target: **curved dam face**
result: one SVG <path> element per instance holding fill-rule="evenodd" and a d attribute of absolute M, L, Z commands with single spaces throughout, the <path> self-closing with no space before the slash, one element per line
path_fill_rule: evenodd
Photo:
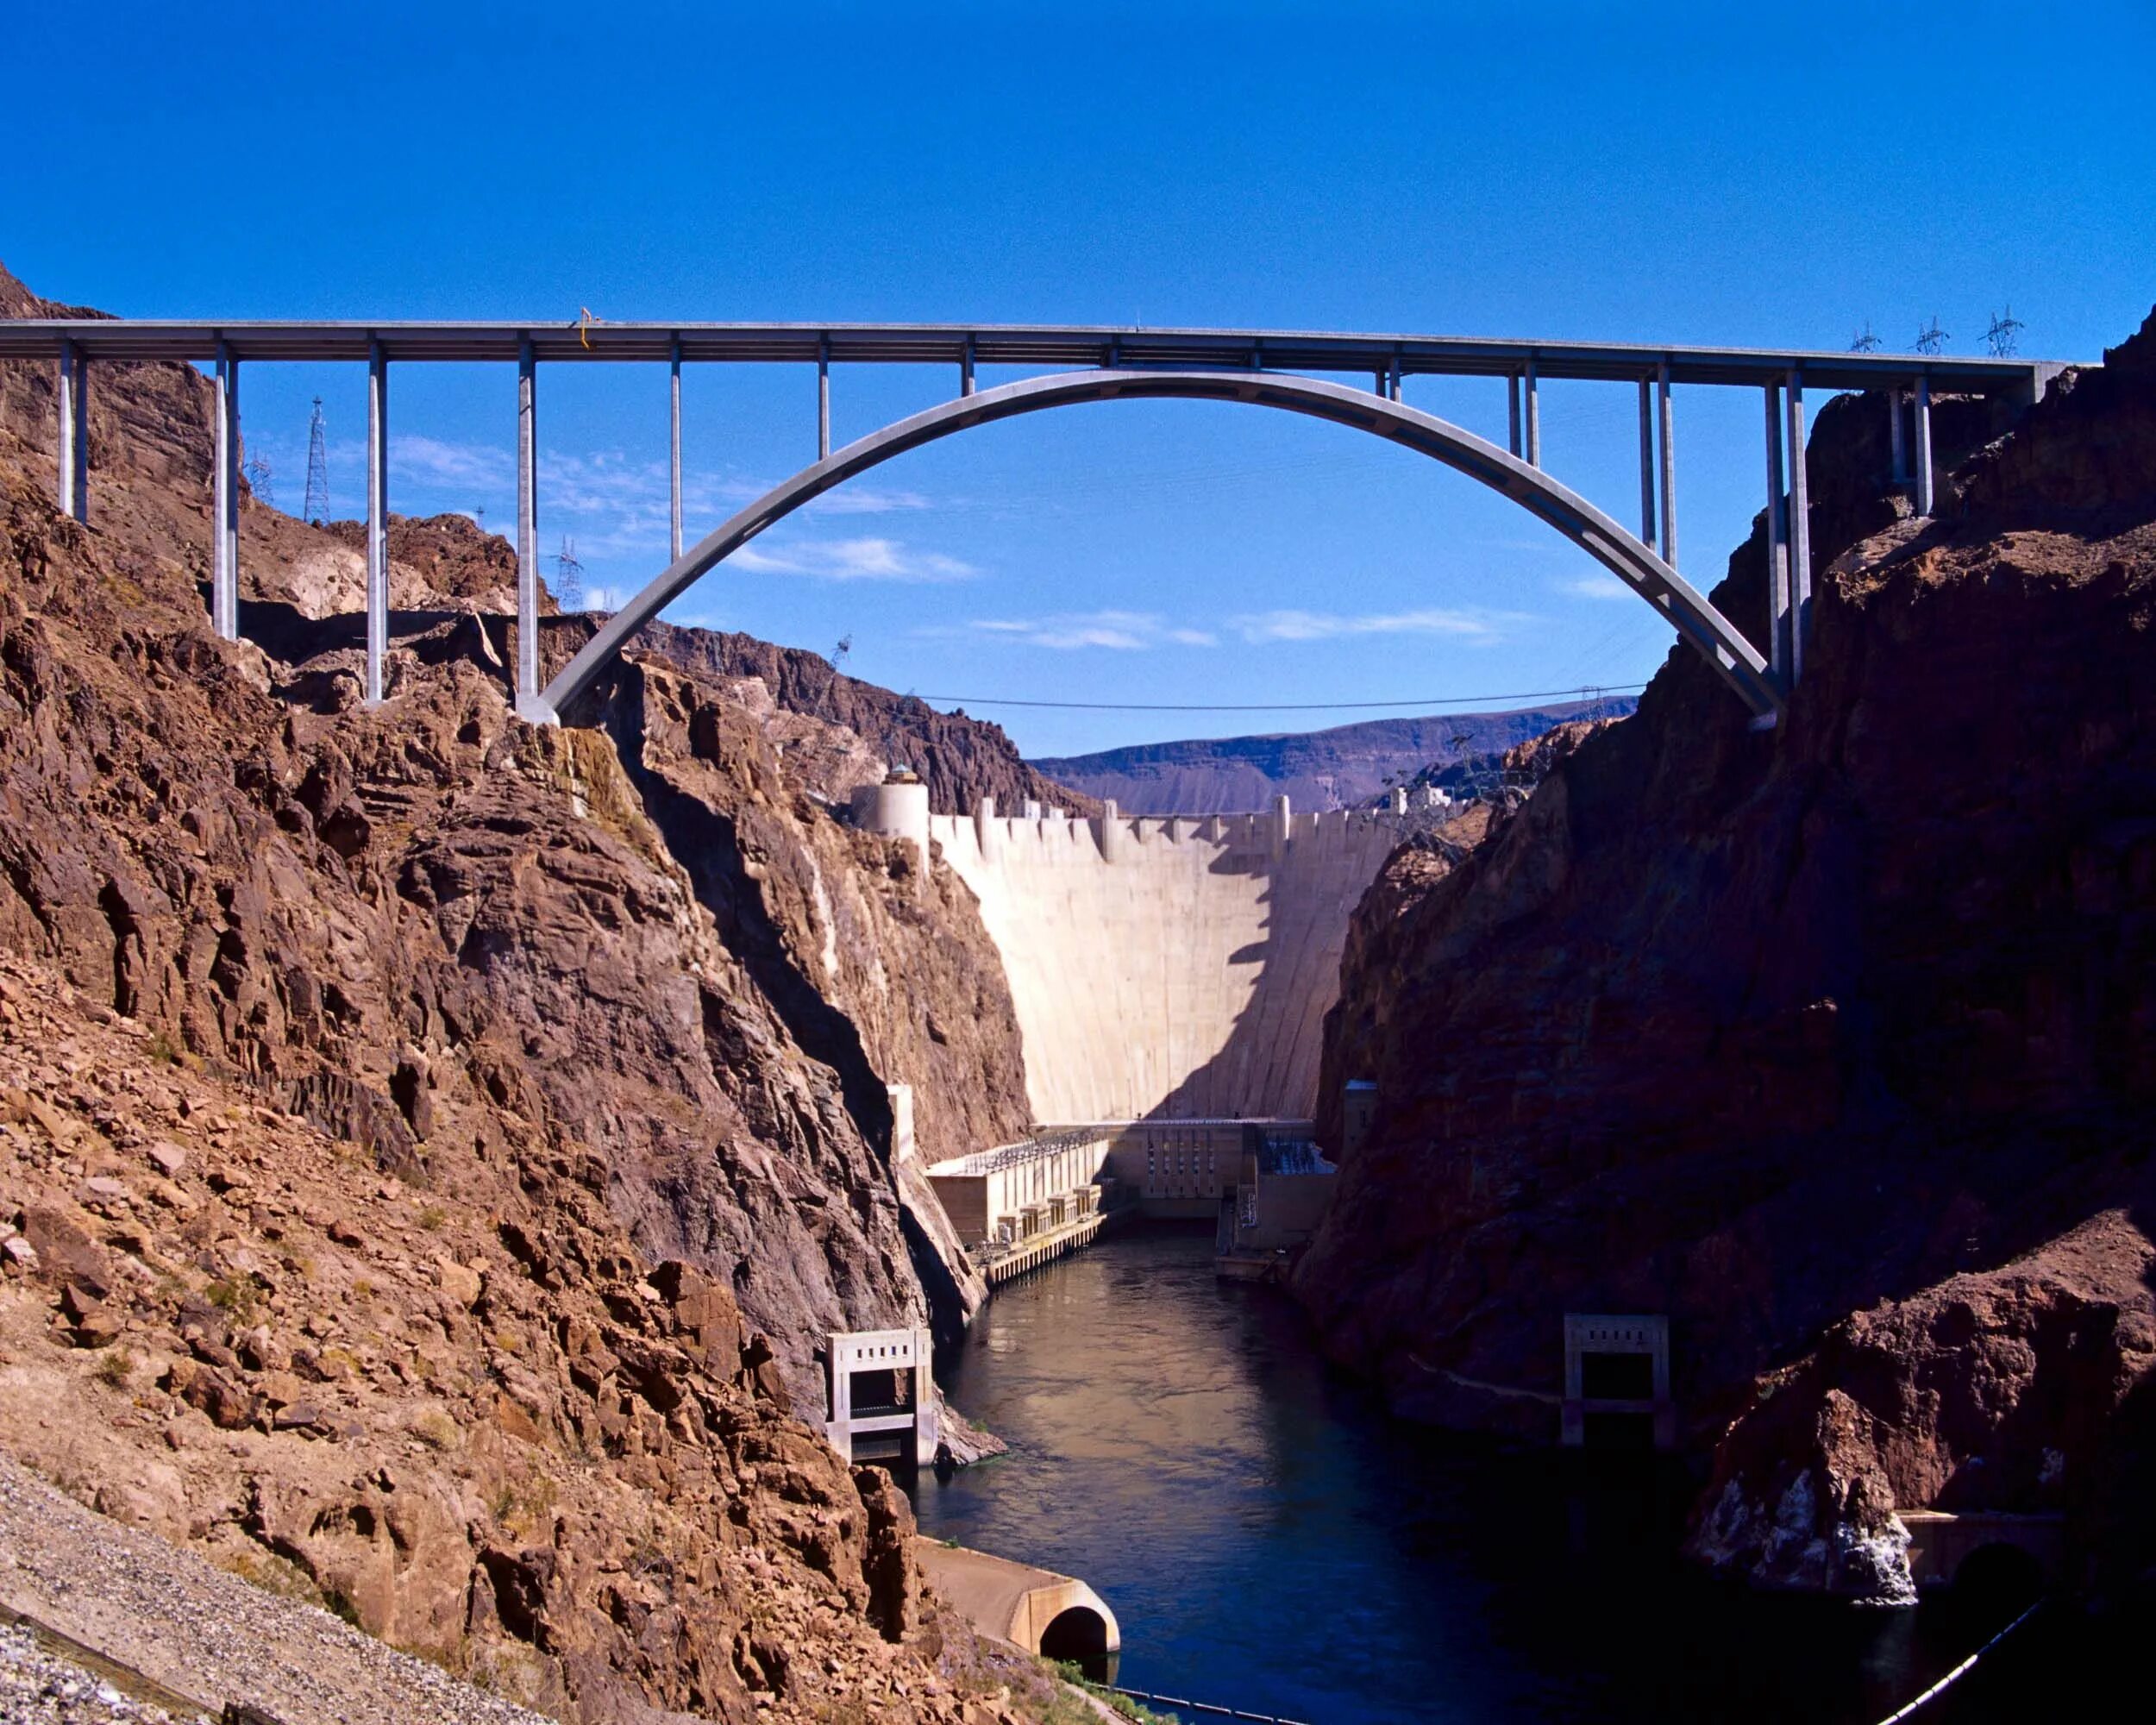
<path fill-rule="evenodd" d="M 1350 915 L 1390 850 L 1395 835 L 1384 824 L 1344 812 L 1293 816 L 1282 798 L 1269 814 L 1134 819 L 1109 811 L 1100 819 L 998 815 L 990 799 L 972 816 L 929 816 L 923 793 L 918 814 L 877 807 L 874 816 L 932 842 L 978 899 L 984 923 L 1000 952 L 1023 1036 L 1029 1101 L 1038 1121 L 1066 1123 L 1155 1118 L 1309 1117 L 1315 1105 L 1323 1017 L 1337 998 L 1340 957 Z"/>

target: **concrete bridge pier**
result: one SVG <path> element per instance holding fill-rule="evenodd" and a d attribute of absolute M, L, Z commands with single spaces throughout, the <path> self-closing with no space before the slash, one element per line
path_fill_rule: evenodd
<path fill-rule="evenodd" d="M 366 583 L 366 706 L 378 706 L 384 699 L 384 671 L 388 635 L 389 559 L 386 539 L 388 474 L 387 454 L 387 361 L 380 342 L 369 341 L 367 430 L 367 511 Z"/>
<path fill-rule="evenodd" d="M 517 398 L 517 704 L 519 712 L 529 717 L 528 706 L 538 697 L 538 560 L 536 467 L 536 373 L 532 345 L 528 337 L 520 342 Z"/>
<path fill-rule="evenodd" d="M 681 345 L 678 335 L 669 343 L 670 392 L 670 557 L 679 561 L 683 551 L 681 384 Z"/>
<path fill-rule="evenodd" d="M 1670 389 L 1670 364 L 1666 357 L 1658 365 L 1657 386 L 1659 423 L 1659 457 L 1661 505 L 1659 555 L 1664 563 L 1675 569 L 1677 561 L 1674 449 L 1674 418 Z"/>
<path fill-rule="evenodd" d="M 1531 467 L 1541 467 L 1541 433 L 1537 362 L 1531 354 L 1526 363 L 1524 376 L 1526 440 L 1525 459 Z"/>
<path fill-rule="evenodd" d="M 1770 674 L 1776 686 L 1785 693 L 1790 683 L 1790 575 L 1788 547 L 1789 524 L 1784 480 L 1779 382 L 1770 381 L 1764 387 L 1765 436 L 1766 518 L 1766 549 L 1768 564 Z"/>
<path fill-rule="evenodd" d="M 1921 373 L 1915 380 L 1914 427 L 1915 448 L 1915 512 L 1919 517 L 1928 518 L 1934 513 L 1935 499 L 1933 449 L 1930 419 L 1931 391 L 1928 375 Z"/>
<path fill-rule="evenodd" d="M 237 640 L 237 566 L 239 449 L 238 361 L 226 342 L 218 341 L 214 376 L 214 476 L 212 568 L 212 625 L 219 639 Z"/>
<path fill-rule="evenodd" d="M 58 417 L 59 500 L 63 511 L 78 522 L 87 521 L 87 486 L 89 466 L 86 361 L 78 343 L 70 341 L 63 345 L 56 400 Z"/>
<path fill-rule="evenodd" d="M 1803 374 L 1801 369 L 1791 369 L 1786 379 L 1786 411 L 1789 447 L 1789 483 L 1787 507 L 1791 582 L 1789 681 L 1791 688 L 1801 681 L 1812 607 L 1812 579 L 1808 519 L 1808 461 L 1802 398 Z"/>

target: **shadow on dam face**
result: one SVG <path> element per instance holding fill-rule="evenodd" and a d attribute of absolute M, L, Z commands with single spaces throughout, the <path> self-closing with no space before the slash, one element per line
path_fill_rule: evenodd
<path fill-rule="evenodd" d="M 927 836 L 974 894 L 1004 963 L 1024 1041 L 1029 1099 L 1035 1118 L 1050 1120 L 1308 1116 L 1316 1097 L 1324 1016 L 1334 1002 L 1347 921 L 1397 837 L 1390 825 L 1355 811 L 1293 815 L 1282 800 L 1271 814 L 1150 818 L 1002 817 L 987 800 L 974 816 L 929 816 Z"/>

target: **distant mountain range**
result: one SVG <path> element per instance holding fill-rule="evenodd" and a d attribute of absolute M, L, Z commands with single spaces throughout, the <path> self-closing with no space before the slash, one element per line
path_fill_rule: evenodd
<path fill-rule="evenodd" d="M 1247 812 L 1269 807 L 1271 798 L 1284 793 L 1296 809 L 1332 809 L 1365 802 L 1385 788 L 1388 778 L 1409 778 L 1427 767 L 1446 765 L 1465 756 L 1499 753 L 1571 718 L 1626 716 L 1637 703 L 1628 694 L 1507 712 L 1440 715 L 1372 720 L 1310 732 L 1165 742 L 1029 762 L 1047 778 L 1095 798 L 1113 799 L 1125 812 L 1151 814 Z"/>

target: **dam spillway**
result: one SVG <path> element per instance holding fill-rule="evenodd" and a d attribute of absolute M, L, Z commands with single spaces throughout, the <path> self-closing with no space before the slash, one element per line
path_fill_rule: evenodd
<path fill-rule="evenodd" d="M 1357 811 L 1293 814 L 1283 798 L 1267 813 L 1132 819 L 1107 806 L 1103 816 L 1000 815 L 989 798 L 971 816 L 928 815 L 923 790 L 918 812 L 872 798 L 868 817 L 934 845 L 973 893 L 1003 962 L 1023 1039 L 1029 1101 L 1036 1119 L 1050 1121 L 1310 1116 L 1316 1099 L 1323 1019 L 1337 997 L 1340 959 L 1350 916 L 1398 837 L 1388 825 Z"/>

